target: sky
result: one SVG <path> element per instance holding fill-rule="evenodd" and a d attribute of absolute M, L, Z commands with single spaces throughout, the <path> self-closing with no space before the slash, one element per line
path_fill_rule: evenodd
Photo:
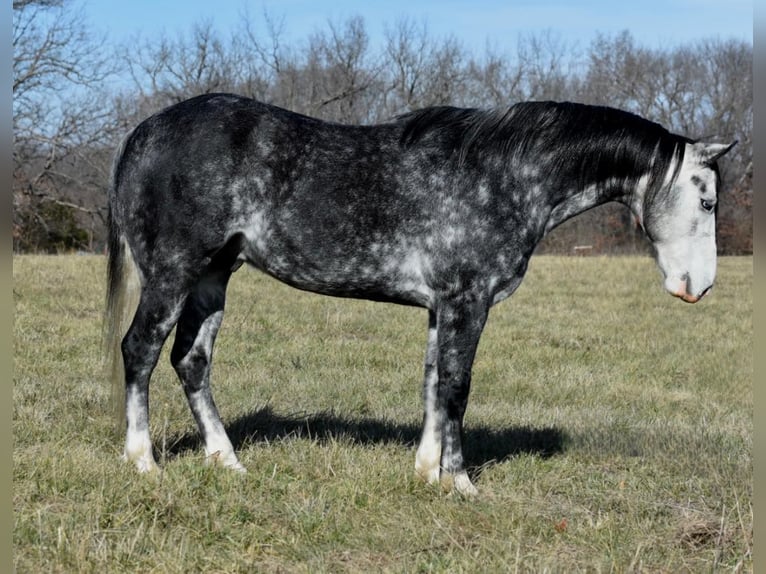
<path fill-rule="evenodd" d="M 569 0 L 313 0 L 135 0 L 123 1 L 101 0 L 80 0 L 86 17 L 95 31 L 108 34 L 109 42 L 128 42 L 139 37 L 148 39 L 164 32 L 172 37 L 189 31 L 196 22 L 209 20 L 223 36 L 234 30 L 243 11 L 248 10 L 255 21 L 262 24 L 264 9 L 278 21 L 283 20 L 285 41 L 299 46 L 314 32 L 327 29 L 328 21 L 341 23 L 353 16 L 362 16 L 373 48 L 382 40 L 386 25 L 392 26 L 403 17 L 427 25 L 429 37 L 441 38 L 452 35 L 468 50 L 477 55 L 482 54 L 488 44 L 499 53 L 514 52 L 520 34 L 537 33 L 548 30 L 567 43 L 586 48 L 598 32 L 610 35 L 629 30 L 637 42 L 648 47 L 669 47 L 703 38 L 736 39 L 753 43 L 753 0 Z"/>

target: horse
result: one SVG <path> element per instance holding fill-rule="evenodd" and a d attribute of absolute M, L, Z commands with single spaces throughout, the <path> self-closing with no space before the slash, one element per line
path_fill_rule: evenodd
<path fill-rule="evenodd" d="M 122 428 L 126 431 L 123 458 L 142 472 L 157 471 L 149 430 L 149 379 L 172 328 L 177 329 L 170 357 L 200 431 L 207 462 L 244 472 L 219 415 L 210 387 L 212 351 L 223 318 L 227 283 L 243 262 L 293 287 L 325 295 L 380 301 L 428 309 L 428 329 L 424 366 L 422 431 L 415 455 L 416 477 L 468 497 L 478 493 L 465 468 L 462 440 L 474 355 L 491 306 L 509 297 L 521 283 L 535 247 L 547 233 L 566 220 L 605 202 L 616 201 L 628 206 L 648 238 L 668 293 L 694 304 L 710 291 L 716 274 L 715 222 L 720 181 L 717 160 L 737 144 L 704 143 L 673 133 L 658 124 L 620 109 L 567 102 L 521 102 L 504 109 L 432 107 L 405 114 L 376 125 L 348 125 L 324 121 L 233 94 L 208 94 L 177 103 L 145 119 L 123 138 L 115 157 L 108 197 L 108 249 L 105 336 L 113 383 L 121 393 Z"/>

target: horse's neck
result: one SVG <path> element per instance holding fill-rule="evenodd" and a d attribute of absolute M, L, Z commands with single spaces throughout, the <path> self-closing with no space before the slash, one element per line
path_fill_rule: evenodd
<path fill-rule="evenodd" d="M 634 209 L 632 198 L 635 194 L 631 190 L 627 190 L 616 181 L 606 181 L 598 183 L 589 184 L 581 189 L 572 189 L 562 195 L 556 197 L 555 202 L 551 210 L 545 229 L 546 233 L 550 231 L 565 221 L 596 206 L 613 201 L 621 202 Z"/>

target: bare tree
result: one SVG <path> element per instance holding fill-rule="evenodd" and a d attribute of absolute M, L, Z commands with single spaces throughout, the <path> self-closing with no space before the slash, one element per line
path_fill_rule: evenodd
<path fill-rule="evenodd" d="M 180 35 L 173 40 L 164 34 L 155 39 L 142 41 L 137 39 L 131 47 L 123 47 L 122 58 L 142 99 L 150 98 L 155 107 L 169 105 L 199 94 L 234 90 L 237 86 L 241 70 L 235 58 L 236 52 L 219 35 L 214 29 L 211 22 L 196 23 L 189 35 Z"/>
<path fill-rule="evenodd" d="M 248 10 L 243 10 L 240 19 L 240 29 L 234 36 L 232 44 L 235 59 L 239 64 L 240 92 L 244 95 L 268 102 L 273 101 L 273 88 L 293 65 L 289 50 L 283 44 L 282 39 L 285 27 L 284 18 L 278 20 L 267 11 L 262 12 L 266 30 L 262 35 L 258 30 Z"/>
<path fill-rule="evenodd" d="M 465 99 L 466 89 L 469 78 L 465 65 L 466 59 L 465 51 L 459 41 L 453 36 L 448 36 L 440 44 L 436 45 L 429 55 L 429 62 L 425 84 L 423 104 L 427 106 L 436 105 L 465 105 Z"/>
<path fill-rule="evenodd" d="M 390 114 L 410 111 L 422 107 L 424 99 L 429 66 L 429 57 L 432 47 L 428 36 L 425 22 L 419 25 L 409 19 L 403 18 L 398 21 L 394 27 L 387 27 L 385 31 L 385 54 L 389 75 L 389 80 L 385 96 L 385 105 Z"/>
<path fill-rule="evenodd" d="M 507 107 L 516 102 L 526 99 L 524 87 L 525 72 L 520 64 L 513 65 L 508 56 L 499 54 L 488 47 L 482 59 L 478 60 L 472 59 L 469 64 L 468 73 L 469 80 L 466 98 L 474 102 L 486 102 L 486 105 L 493 107 Z"/>
<path fill-rule="evenodd" d="M 370 60 L 369 49 L 369 38 L 362 17 L 353 17 L 340 25 L 330 22 L 326 33 L 319 32 L 312 36 L 309 43 L 306 69 L 311 89 L 310 106 L 313 113 L 333 120 L 356 123 L 369 122 L 370 100 L 370 90 L 376 84 L 378 72 L 377 66 Z"/>
<path fill-rule="evenodd" d="M 97 89 L 112 70 L 109 57 L 90 34 L 82 14 L 72 9 L 66 0 L 13 0 L 13 114 L 14 148 L 13 208 L 14 248 L 42 246 L 66 234 L 61 225 L 77 230 L 76 211 L 99 218 L 98 208 L 81 201 L 87 194 L 85 188 L 100 187 L 105 180 L 104 165 L 89 152 L 108 143 L 113 132 L 109 127 L 112 121 L 107 98 Z"/>
<path fill-rule="evenodd" d="M 546 99 L 560 100 L 571 96 L 569 92 L 569 79 L 572 75 L 567 73 L 568 57 L 572 57 L 572 48 L 550 29 L 536 34 L 520 35 L 517 50 L 517 55 L 520 70 L 522 74 L 524 90 L 523 95 L 525 99 L 541 100 Z"/>

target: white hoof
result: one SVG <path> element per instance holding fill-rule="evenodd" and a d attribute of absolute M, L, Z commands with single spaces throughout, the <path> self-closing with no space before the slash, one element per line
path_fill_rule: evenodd
<path fill-rule="evenodd" d="M 443 491 L 447 493 L 456 493 L 461 496 L 468 498 L 476 497 L 479 493 L 475 486 L 473 484 L 465 471 L 462 471 L 455 475 L 444 472 L 441 474 L 440 481 Z"/>
<path fill-rule="evenodd" d="M 159 467 L 156 462 L 152 459 L 145 460 L 140 460 L 135 462 L 137 468 L 140 473 L 153 473 L 159 471 Z"/>
<path fill-rule="evenodd" d="M 415 474 L 417 478 L 430 485 L 438 484 L 440 479 L 440 468 L 438 464 L 428 466 L 416 464 Z"/>
<path fill-rule="evenodd" d="M 245 467 L 238 461 L 236 461 L 235 464 L 229 465 L 225 467 L 236 472 L 243 474 L 247 473 L 247 471 Z"/>
<path fill-rule="evenodd" d="M 223 467 L 240 473 L 247 473 L 246 469 L 239 461 L 234 452 L 222 453 L 222 451 L 216 451 L 206 456 L 206 463 L 211 465 Z"/>
<path fill-rule="evenodd" d="M 152 452 L 151 443 L 144 440 L 134 441 L 129 446 L 127 443 L 121 459 L 126 462 L 132 462 L 135 466 L 139 473 L 149 473 L 158 471 L 159 469 Z"/>
<path fill-rule="evenodd" d="M 415 468 L 416 476 L 426 483 L 431 485 L 439 483 L 441 467 L 440 469 L 441 448 L 440 444 L 432 440 L 423 440 L 416 452 Z"/>
<path fill-rule="evenodd" d="M 121 457 L 122 461 L 127 462 L 132 462 L 139 473 L 148 473 L 158 471 L 159 467 L 150 453 L 150 455 L 132 456 L 125 452 Z"/>
<path fill-rule="evenodd" d="M 471 498 L 477 496 L 479 493 L 476 487 L 472 483 L 466 472 L 464 471 L 455 476 L 454 481 L 454 490 L 462 496 Z"/>

